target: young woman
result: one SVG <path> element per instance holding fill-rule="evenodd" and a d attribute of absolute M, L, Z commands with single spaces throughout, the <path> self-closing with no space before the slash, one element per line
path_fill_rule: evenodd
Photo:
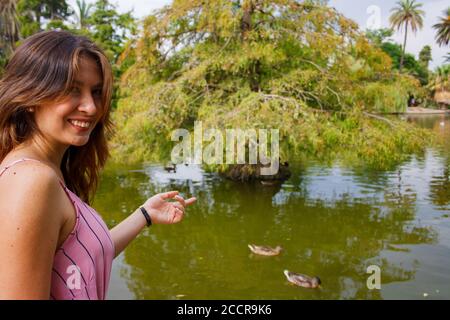
<path fill-rule="evenodd" d="M 159 194 L 150 198 L 125 220 L 110 230 L 89 203 L 96 189 L 100 171 L 104 166 L 108 155 L 107 139 L 113 130 L 110 120 L 110 105 L 112 89 L 112 76 L 111 67 L 102 51 L 92 42 L 86 38 L 61 31 L 49 31 L 36 34 L 26 40 L 14 53 L 0 82 L 0 299 L 105 299 L 110 276 L 112 261 L 139 233 L 147 225 L 160 223 L 167 224 L 179 222 L 183 218 L 185 207 L 193 203 L 195 198 L 185 200 L 175 191 Z"/>

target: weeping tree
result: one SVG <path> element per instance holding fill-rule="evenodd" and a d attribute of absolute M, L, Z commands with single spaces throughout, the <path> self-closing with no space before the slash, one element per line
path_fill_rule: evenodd
<path fill-rule="evenodd" d="M 171 151 L 170 134 L 176 128 L 192 128 L 194 121 L 202 120 L 204 127 L 223 128 L 279 128 L 280 132 L 282 159 L 287 159 L 309 154 L 323 158 L 353 150 L 349 158 L 363 159 L 382 166 L 400 159 L 404 152 L 416 149 L 425 142 L 427 134 L 411 135 L 414 129 L 403 123 L 375 116 L 371 112 L 404 110 L 409 92 L 418 90 L 418 82 L 411 77 L 391 71 L 391 59 L 380 49 L 371 44 L 355 23 L 321 1 L 267 0 L 246 0 L 176 1 L 144 19 L 142 36 L 122 54 L 135 56 L 135 62 L 122 77 L 120 99 L 114 117 L 118 131 L 112 145 L 114 158 L 118 161 L 160 160 Z M 228 170 L 229 166 L 220 166 L 219 170 Z"/>

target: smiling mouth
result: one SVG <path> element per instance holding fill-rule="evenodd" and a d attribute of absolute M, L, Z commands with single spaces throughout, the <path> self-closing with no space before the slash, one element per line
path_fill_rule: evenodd
<path fill-rule="evenodd" d="M 74 126 L 81 129 L 87 129 L 91 126 L 92 122 L 86 121 L 73 120 L 69 119 L 68 122 L 72 124 Z"/>

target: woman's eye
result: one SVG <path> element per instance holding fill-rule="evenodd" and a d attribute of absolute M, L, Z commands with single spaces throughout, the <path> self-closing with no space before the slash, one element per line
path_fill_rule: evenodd
<path fill-rule="evenodd" d="M 79 88 L 74 87 L 74 89 L 73 87 L 70 91 L 71 94 L 80 94 L 80 92 Z"/>
<path fill-rule="evenodd" d="M 93 91 L 93 95 L 97 97 L 101 97 L 102 91 L 103 90 L 97 89 L 99 90 L 95 90 Z"/>

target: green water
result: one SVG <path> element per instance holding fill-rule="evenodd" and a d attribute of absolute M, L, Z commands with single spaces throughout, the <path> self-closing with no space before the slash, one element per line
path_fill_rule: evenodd
<path fill-rule="evenodd" d="M 414 156 L 391 171 L 373 171 L 343 167 L 338 164 L 327 166 L 312 162 L 292 165 L 292 178 L 277 187 L 232 182 L 204 172 L 197 166 L 180 166 L 176 173 L 167 173 L 158 164 L 146 164 L 136 167 L 118 167 L 105 171 L 93 206 L 101 213 L 107 223 L 111 227 L 126 217 L 148 198 L 156 193 L 176 189 L 186 196 L 195 195 L 198 199 L 197 204 L 189 208 L 185 219 L 178 225 L 156 225 L 144 231 L 114 262 L 108 297 L 112 299 L 409 299 L 450 299 L 450 142 L 441 149 L 430 149 L 421 157 Z M 285 280 L 283 269 L 318 276 L 322 279 L 322 288 L 315 290 L 292 286 Z M 423 117 L 407 119 L 432 129 L 440 136 L 450 141 L 450 119 L 439 116 Z M 252 255 L 246 245 L 250 243 L 284 247 L 283 253 L 276 257 L 264 257 Z M 369 265 L 378 265 L 381 270 L 381 289 L 368 290 L 366 283 L 368 276 L 366 272 Z"/>

